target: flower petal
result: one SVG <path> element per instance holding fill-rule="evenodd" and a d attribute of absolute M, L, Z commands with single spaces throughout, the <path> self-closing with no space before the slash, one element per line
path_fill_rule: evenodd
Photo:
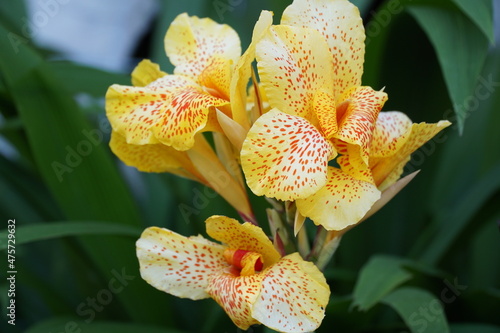
<path fill-rule="evenodd" d="M 404 165 L 410 160 L 410 155 L 432 138 L 443 129 L 452 124 L 448 121 L 440 121 L 437 123 L 430 124 L 424 123 L 414 123 L 409 129 L 409 134 L 404 134 L 409 137 L 395 155 L 385 158 L 374 158 L 370 160 L 370 166 L 376 183 L 378 187 L 382 191 L 397 181 L 403 172 Z"/>
<path fill-rule="evenodd" d="M 206 220 L 206 229 L 209 236 L 216 240 L 226 244 L 231 248 L 249 251 L 258 253 L 262 255 L 263 259 L 264 268 L 268 267 L 278 261 L 281 256 L 275 249 L 272 243 L 261 228 L 247 222 L 241 225 L 237 220 L 223 216 L 212 216 Z"/>
<path fill-rule="evenodd" d="M 150 227 L 145 230 L 136 244 L 137 256 L 139 260 L 141 277 L 150 284 L 158 289 L 178 297 L 189 298 L 195 300 L 210 297 L 205 290 L 208 286 L 210 278 L 215 274 L 228 267 L 223 255 L 225 247 L 207 240 L 200 236 L 188 238 L 166 229 L 155 227 Z"/>
<path fill-rule="evenodd" d="M 347 103 L 345 110 L 337 110 L 337 116 L 339 119 L 339 131 L 333 136 L 336 138 L 351 144 L 360 146 L 360 151 L 361 157 L 365 164 L 368 165 L 369 152 L 372 135 L 378 115 L 387 98 L 387 94 L 381 91 L 375 91 L 369 87 L 353 87 L 344 93 L 341 99 Z"/>
<path fill-rule="evenodd" d="M 158 79 L 164 76 L 169 75 L 161 70 L 158 64 L 154 63 L 147 59 L 144 59 L 136 66 L 132 73 L 132 82 L 133 86 L 143 87 L 148 85 Z"/>
<path fill-rule="evenodd" d="M 313 125 L 303 118 L 287 114 L 274 109 L 259 118 L 251 128 L 243 144 L 241 154 L 241 163 L 249 187 L 255 194 L 285 200 L 292 200 L 310 196 L 325 184 L 327 165 L 329 159 L 334 157 L 335 153 L 332 146 Z"/>
<path fill-rule="evenodd" d="M 363 67 L 365 47 L 364 41 L 365 35 L 363 24 L 358 8 L 346 0 L 295 0 L 292 4 L 285 9 L 281 20 L 281 24 L 315 29 L 322 33 L 329 47 L 330 56 L 333 56 L 334 77 L 335 81 L 334 86 L 334 94 L 337 98 L 346 90 L 353 86 L 357 86 L 361 85 L 361 78 L 363 71 Z"/>
<path fill-rule="evenodd" d="M 160 144 L 135 145 L 126 143 L 125 137 L 114 131 L 111 133 L 110 147 L 114 154 L 128 166 L 132 166 L 143 172 L 166 172 L 191 179 L 206 184 L 206 182 L 196 169 L 185 152 L 180 152 L 170 147 Z"/>
<path fill-rule="evenodd" d="M 265 272 L 265 277 L 262 282 L 262 288 L 259 295 L 252 308 L 252 316 L 263 324 L 275 330 L 282 332 L 311 332 L 318 328 L 324 317 L 325 308 L 329 300 L 330 290 L 322 273 L 313 263 L 304 261 L 298 253 L 293 253 L 283 258 Z"/>
<path fill-rule="evenodd" d="M 412 121 L 403 113 L 395 111 L 390 112 L 380 112 L 373 134 L 370 149 L 370 157 L 387 157 L 396 154 L 406 142 L 411 131 Z"/>
<path fill-rule="evenodd" d="M 323 132 L 326 138 L 331 138 L 338 131 L 337 116 L 335 101 L 335 99 L 332 91 L 328 91 L 325 89 L 319 89 L 314 96 L 313 103 L 314 111 L 317 117 L 319 122 L 319 126 Z"/>
<path fill-rule="evenodd" d="M 260 323 L 251 316 L 251 311 L 252 305 L 259 293 L 264 274 L 262 273 L 246 276 L 237 276 L 228 272 L 216 275 L 211 279 L 207 288 L 207 293 L 222 307 L 232 320 L 236 326 L 243 330 L 247 330 L 252 325 Z"/>
<path fill-rule="evenodd" d="M 357 180 L 341 170 L 333 167 L 328 167 L 328 180 L 325 186 L 308 198 L 302 199 L 296 201 L 297 208 L 303 216 L 309 217 L 316 225 L 321 225 L 328 230 L 341 230 L 352 224 L 357 223 L 380 197 L 380 192 L 374 184 L 368 182 Z"/>
<path fill-rule="evenodd" d="M 236 32 L 230 26 L 223 24 L 219 24 L 208 18 L 201 19 L 195 16 L 190 17 L 185 13 L 177 16 L 170 26 L 165 37 L 165 47 L 166 53 L 172 63 L 175 67 L 174 73 L 187 75 L 193 78 L 197 78 L 212 62 L 214 57 L 220 57 L 235 64 L 241 54 L 240 40 Z"/>
<path fill-rule="evenodd" d="M 286 26 L 272 26 L 261 41 L 257 44 L 256 51 L 257 64 L 262 85 L 272 107 L 277 108 L 286 113 L 303 117 L 314 123 L 313 98 L 316 91 L 321 88 L 331 91 L 333 87 L 333 80 L 332 76 L 333 69 L 327 45 L 320 33 L 315 30 Z"/>

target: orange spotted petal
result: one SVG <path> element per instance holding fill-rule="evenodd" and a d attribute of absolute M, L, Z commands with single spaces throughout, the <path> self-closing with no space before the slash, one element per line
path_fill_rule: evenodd
<path fill-rule="evenodd" d="M 369 152 L 372 135 L 378 115 L 387 98 L 387 94 L 380 91 L 375 91 L 369 87 L 354 87 L 343 93 L 342 100 L 346 102 L 345 110 L 337 110 L 337 116 L 339 119 L 339 131 L 333 136 L 336 138 L 351 144 L 360 146 L 360 151 L 361 157 L 365 164 L 368 165 Z"/>
<path fill-rule="evenodd" d="M 185 12 L 176 17 L 170 26 L 165 37 L 165 47 L 166 53 L 172 63 L 175 67 L 174 73 L 187 75 L 193 78 L 197 78 L 212 62 L 214 57 L 222 58 L 235 64 L 241 54 L 240 40 L 236 32 L 230 26 L 223 24 L 219 24 L 208 18 L 201 19 L 195 16 L 189 17 Z"/>
<path fill-rule="evenodd" d="M 315 113 L 319 121 L 319 126 L 324 134 L 326 138 L 331 138 L 338 132 L 337 115 L 335 101 L 335 99 L 332 91 L 329 91 L 325 89 L 319 89 L 314 96 L 313 104 Z"/>
<path fill-rule="evenodd" d="M 256 50 L 257 65 L 262 85 L 272 107 L 277 108 L 286 113 L 303 117 L 314 123 L 313 103 L 314 95 L 321 87 L 330 92 L 333 88 L 333 69 L 327 45 L 323 37 L 317 30 L 286 26 L 272 26 L 257 45 Z"/>
<path fill-rule="evenodd" d="M 250 130 L 243 144 L 241 154 L 241 164 L 249 187 L 256 195 L 263 195 L 281 200 L 293 200 L 307 197 L 314 193 L 325 184 L 328 161 L 336 154 L 331 144 L 313 125 L 303 118 L 281 112 L 277 109 L 273 109 L 262 116 L 256 121 Z"/>
<path fill-rule="evenodd" d="M 223 216 L 212 216 L 206 220 L 206 226 L 207 234 L 214 239 L 226 244 L 231 248 L 255 252 L 262 255 L 264 267 L 265 268 L 277 262 L 281 256 L 275 249 L 272 243 L 261 228 L 247 222 L 241 225 L 237 220 Z"/>
<path fill-rule="evenodd" d="M 328 180 L 325 186 L 308 198 L 302 199 L 296 201 L 297 208 L 302 215 L 310 218 L 317 225 L 321 225 L 328 230 L 341 230 L 350 225 L 357 223 L 380 197 L 380 192 L 373 183 L 357 180 L 341 170 L 333 167 L 328 167 Z"/>
<path fill-rule="evenodd" d="M 380 190 L 384 190 L 385 189 L 398 180 L 402 173 L 405 165 L 410 159 L 410 155 L 419 148 L 434 137 L 438 133 L 445 128 L 452 124 L 448 121 L 440 121 L 437 123 L 430 124 L 424 123 L 414 123 L 409 129 L 408 138 L 395 155 L 385 158 L 374 158 L 370 160 L 370 165 L 376 183 Z"/>
<path fill-rule="evenodd" d="M 206 292 L 222 307 L 232 320 L 236 326 L 243 330 L 247 330 L 252 325 L 260 323 L 253 318 L 251 313 L 253 304 L 259 293 L 264 275 L 263 273 L 255 274 L 247 276 L 238 276 L 229 271 L 214 276 L 210 281 Z"/>
<path fill-rule="evenodd" d="M 329 47 L 330 55 L 334 68 L 333 76 L 335 80 L 334 87 L 334 94 L 337 98 L 346 90 L 353 86 L 359 86 L 361 83 L 361 78 L 363 71 L 363 67 L 365 47 L 364 41 L 365 35 L 363 24 L 358 8 L 346 0 L 295 0 L 292 4 L 285 9 L 281 20 L 281 24 L 315 29 L 322 33 Z"/>
<path fill-rule="evenodd" d="M 223 255 L 225 247 L 207 240 L 200 236 L 188 238 L 166 229 L 151 227 L 145 230 L 136 244 L 136 250 L 139 261 L 141 277 L 150 284 L 158 289 L 178 297 L 189 298 L 195 300 L 209 297 L 206 291 L 211 276 L 228 267 Z"/>
<path fill-rule="evenodd" d="M 283 258 L 265 272 L 265 277 L 262 282 L 262 288 L 258 297 L 253 306 L 253 317 L 265 325 L 279 332 L 311 332 L 319 327 L 323 319 L 326 306 L 329 300 L 330 290 L 322 273 L 313 263 L 304 261 L 298 253 L 293 253 Z"/>
<path fill-rule="evenodd" d="M 140 171 L 147 172 L 166 172 L 191 179 L 206 184 L 205 180 L 198 172 L 186 153 L 178 151 L 170 147 L 160 144 L 135 145 L 126 143 L 125 137 L 114 131 L 111 134 L 110 147 L 114 154 L 127 165 L 135 167 Z"/>
<path fill-rule="evenodd" d="M 211 61 L 208 65 L 201 73 L 199 77 L 199 81 L 202 86 L 212 95 L 229 101 L 229 90 L 230 86 L 231 76 L 232 61 L 228 61 L 220 56 L 214 56 Z"/>
<path fill-rule="evenodd" d="M 391 156 L 397 153 L 407 141 L 411 131 L 412 121 L 403 113 L 395 111 L 389 112 L 381 112 L 377 120 L 372 139 L 370 149 L 370 158 L 385 157 Z"/>
<path fill-rule="evenodd" d="M 161 72 L 159 65 L 150 61 L 149 59 L 144 59 L 136 66 L 131 75 L 132 84 L 135 86 L 142 87 L 146 86 L 158 79 L 168 74 L 162 71 Z"/>

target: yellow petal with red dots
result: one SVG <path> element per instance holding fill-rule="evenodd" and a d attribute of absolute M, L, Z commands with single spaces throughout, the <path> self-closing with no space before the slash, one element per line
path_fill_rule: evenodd
<path fill-rule="evenodd" d="M 411 131 L 412 121 L 403 113 L 395 111 L 389 112 L 380 112 L 373 134 L 370 149 L 370 158 L 383 157 L 391 156 L 397 153 L 406 142 Z"/>
<path fill-rule="evenodd" d="M 281 256 L 275 249 L 268 237 L 261 228 L 247 222 L 241 225 L 237 220 L 223 216 L 212 216 L 206 220 L 206 226 L 207 234 L 214 239 L 226 244 L 231 248 L 236 249 L 254 252 L 262 255 L 264 268 L 268 267 L 278 261 Z"/>
<path fill-rule="evenodd" d="M 387 94 L 380 91 L 375 91 L 369 87 L 353 87 L 345 92 L 341 99 L 346 103 L 345 110 L 337 110 L 337 114 L 339 126 L 338 132 L 333 136 L 336 138 L 351 144 L 360 146 L 361 157 L 365 164 L 368 165 L 368 161 L 372 136 L 376 121 L 380 111 L 387 99 Z"/>
<path fill-rule="evenodd" d="M 333 87 L 333 69 L 327 45 L 322 35 L 317 30 L 286 26 L 272 26 L 257 45 L 256 50 L 257 65 L 261 82 L 269 101 L 270 105 L 286 113 L 303 117 L 315 123 L 313 108 L 314 93 L 321 88 L 331 91 Z"/>
<path fill-rule="evenodd" d="M 380 192 L 373 183 L 357 180 L 341 170 L 333 167 L 328 167 L 328 180 L 325 186 L 308 198 L 302 199 L 296 201 L 297 208 L 302 215 L 310 218 L 316 225 L 320 225 L 329 230 L 342 230 L 348 226 L 356 223 L 369 211 L 371 207 L 380 197 Z"/>
<path fill-rule="evenodd" d="M 113 131 L 111 135 L 110 147 L 114 154 L 127 165 L 134 167 L 143 172 L 166 172 L 191 179 L 206 184 L 206 182 L 198 172 L 193 164 L 185 152 L 181 152 L 162 144 L 154 144 L 140 145 L 128 144 L 123 136 L 117 132 Z"/>
<path fill-rule="evenodd" d="M 319 327 L 324 317 L 330 294 L 330 289 L 322 273 L 313 263 L 304 261 L 298 253 L 293 253 L 283 258 L 265 272 L 265 277 L 262 281 L 262 287 L 259 295 L 252 308 L 252 316 L 263 324 L 279 332 L 311 332 Z"/>
<path fill-rule="evenodd" d="M 195 300 L 209 297 L 206 290 L 213 275 L 228 267 L 223 255 L 225 247 L 207 240 L 200 236 L 188 238 L 166 229 L 155 227 L 150 227 L 145 230 L 136 244 L 136 251 L 140 266 L 141 277 L 154 287 L 177 297 L 188 298 Z"/>
<path fill-rule="evenodd" d="M 162 71 L 161 71 L 158 64 L 154 63 L 147 59 L 144 59 L 136 66 L 131 75 L 132 84 L 135 86 L 142 87 L 146 86 L 158 79 L 168 74 Z"/>
<path fill-rule="evenodd" d="M 248 133 L 242 147 L 241 156 L 241 164 L 249 187 L 256 195 L 263 195 L 281 200 L 292 200 L 308 197 L 325 185 L 328 161 L 336 155 L 332 146 L 314 126 L 304 118 L 284 113 L 274 108 L 262 116 L 256 121 Z"/>
<path fill-rule="evenodd" d="M 313 101 L 313 106 L 315 114 L 317 117 L 319 122 L 319 126 L 324 134 L 326 138 L 331 138 L 336 134 L 338 130 L 337 115 L 335 102 L 335 98 L 332 91 L 329 91 L 323 88 L 315 93 Z"/>
<path fill-rule="evenodd" d="M 196 78 L 211 64 L 214 58 L 223 58 L 235 64 L 241 54 L 240 40 L 237 34 L 232 28 L 225 24 L 219 24 L 208 18 L 199 18 L 195 16 L 191 17 L 184 13 L 177 16 L 170 26 L 165 37 L 165 47 L 166 53 L 172 63 L 175 67 L 174 74 L 181 74 Z"/>
<path fill-rule="evenodd" d="M 261 288 L 261 284 L 264 277 L 263 273 L 246 276 L 239 276 L 228 270 L 228 272 L 216 275 L 210 281 L 206 292 L 222 307 L 232 320 L 236 326 L 243 330 L 247 330 L 252 325 L 260 323 L 251 316 L 252 309 L 252 305 L 257 297 Z"/>
<path fill-rule="evenodd" d="M 328 45 L 330 53 L 330 60 L 333 64 L 334 70 L 332 74 L 334 79 L 334 95 L 338 99 L 343 92 L 351 87 L 360 85 L 363 68 L 365 46 L 364 42 L 365 38 L 365 34 L 362 20 L 358 8 L 346 0 L 295 0 L 292 4 L 285 9 L 281 20 L 281 24 L 315 29 L 322 33 Z"/>
<path fill-rule="evenodd" d="M 229 101 L 229 91 L 231 78 L 231 74 L 232 62 L 218 56 L 214 56 L 212 60 L 204 70 L 200 73 L 199 78 L 199 82 L 210 95 Z"/>
<path fill-rule="evenodd" d="M 452 124 L 448 121 L 438 121 L 440 122 L 431 124 L 425 123 L 414 123 L 408 130 L 408 138 L 398 151 L 392 156 L 384 158 L 374 158 L 370 160 L 370 165 L 376 184 L 382 191 L 398 180 L 402 173 L 405 165 L 410 159 L 410 155 L 442 130 Z"/>

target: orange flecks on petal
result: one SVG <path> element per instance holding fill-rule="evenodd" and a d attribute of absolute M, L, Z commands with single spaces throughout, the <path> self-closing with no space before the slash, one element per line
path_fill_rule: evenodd
<path fill-rule="evenodd" d="M 341 170 L 333 167 L 328 167 L 328 180 L 326 185 L 310 197 L 296 201 L 297 208 L 302 215 L 310 218 L 317 225 L 321 225 L 328 230 L 341 230 L 350 225 L 357 223 L 380 197 L 380 192 L 374 184 L 368 182 L 357 180 Z"/>
<path fill-rule="evenodd" d="M 181 152 L 162 144 L 154 144 L 140 145 L 128 144 L 123 136 L 117 132 L 113 131 L 111 135 L 110 147 L 114 154 L 128 166 L 132 166 L 143 172 L 167 172 L 198 181 L 202 183 L 207 183 L 197 171 L 193 164 L 185 152 Z"/>
<path fill-rule="evenodd" d="M 281 256 L 275 249 L 272 243 L 262 229 L 248 222 L 241 224 L 236 220 L 223 216 L 212 216 L 206 220 L 206 224 L 207 234 L 214 239 L 226 244 L 230 248 L 243 250 L 257 253 L 262 255 L 263 263 L 265 268 L 277 262 Z"/>
<path fill-rule="evenodd" d="M 168 74 L 162 71 L 161 72 L 159 65 L 150 61 L 146 59 L 140 62 L 135 68 L 132 73 L 131 77 L 132 83 L 135 86 L 142 87 L 146 86 L 160 78 Z"/>
<path fill-rule="evenodd" d="M 253 306 L 253 317 L 268 327 L 281 332 L 311 332 L 318 328 L 324 316 L 325 309 L 329 300 L 330 290 L 322 273 L 313 263 L 304 261 L 297 252 L 283 258 L 275 265 L 265 272 L 265 277 L 262 282 L 262 288 L 259 296 Z"/>
<path fill-rule="evenodd" d="M 286 113 L 303 117 L 314 123 L 313 102 L 314 94 L 321 88 L 331 92 L 333 88 L 332 76 L 333 69 L 327 45 L 323 37 L 316 30 L 285 26 L 273 26 L 256 46 L 256 55 L 261 83 L 272 107 L 277 108 Z"/>
<path fill-rule="evenodd" d="M 383 190 L 398 180 L 402 173 L 404 166 L 410 159 L 410 155 L 419 148 L 434 137 L 439 132 L 450 125 L 452 124 L 447 121 L 440 121 L 434 124 L 420 123 L 412 124 L 408 131 L 409 133 L 403 134 L 408 137 L 406 141 L 397 152 L 397 153 L 389 157 L 383 158 L 374 158 L 370 160 L 370 166 L 376 183 L 379 189 Z"/>
<path fill-rule="evenodd" d="M 387 98 L 387 94 L 380 91 L 375 91 L 369 87 L 355 87 L 350 89 L 342 96 L 342 100 L 349 100 L 346 110 L 339 120 L 339 131 L 333 136 L 336 138 L 351 144 L 360 146 L 360 151 L 361 157 L 365 164 L 368 165 L 369 152 L 372 135 L 378 115 Z"/>
<path fill-rule="evenodd" d="M 327 1 L 323 0 L 296 0 L 291 4 L 285 10 L 280 24 L 311 28 L 318 30 L 324 37 L 329 47 L 330 55 L 334 68 L 334 95 L 338 98 L 346 90 L 351 87 L 360 85 L 363 68 L 365 46 L 364 44 L 365 36 L 363 24 L 358 8 L 346 0 Z"/>
<path fill-rule="evenodd" d="M 220 57 L 213 57 L 211 62 L 202 72 L 199 77 L 199 81 L 202 86 L 212 95 L 229 101 L 229 92 L 231 77 L 231 72 L 232 62 Z"/>
<path fill-rule="evenodd" d="M 208 18 L 201 19 L 195 16 L 191 17 L 184 13 L 179 15 L 171 24 L 165 36 L 165 50 L 171 62 L 175 67 L 174 73 L 187 75 L 194 78 L 198 77 L 212 62 L 214 57 L 222 58 L 235 64 L 241 54 L 240 40 L 236 32 L 230 26 L 223 24 L 219 24 Z"/>
<path fill-rule="evenodd" d="M 166 229 L 151 227 L 145 230 L 136 244 L 137 256 L 139 260 L 141 277 L 150 284 L 156 288 L 176 296 L 195 300 L 209 297 L 206 291 L 212 276 L 229 266 L 224 259 L 223 254 L 225 247 L 207 240 L 199 236 L 188 238 Z"/>
<path fill-rule="evenodd" d="M 315 192 L 325 184 L 328 160 L 334 157 L 335 153 L 332 146 L 313 125 L 303 118 L 287 114 L 273 109 L 258 119 L 248 133 L 242 147 L 241 156 L 242 168 L 245 174 L 248 186 L 255 194 L 285 200 L 291 200 L 307 197 Z"/>
<path fill-rule="evenodd" d="M 187 87 L 176 91 L 171 98 L 168 104 L 161 114 L 161 118 L 154 125 L 151 129 L 159 141 L 176 149 L 182 151 L 190 149 L 194 144 L 194 138 L 197 133 L 204 129 L 208 122 L 211 108 L 227 105 L 227 101 L 210 95 L 205 92 L 199 87 Z"/>
<path fill-rule="evenodd" d="M 389 112 L 381 112 L 377 120 L 372 139 L 370 149 L 370 158 L 387 157 L 396 154 L 406 142 L 411 131 L 412 121 L 403 113 L 395 111 Z"/>
<path fill-rule="evenodd" d="M 326 138 L 331 138 L 338 131 L 337 116 L 335 101 L 335 99 L 332 92 L 327 90 L 321 89 L 314 96 L 314 110 L 319 121 L 319 126 L 323 132 Z"/>
<path fill-rule="evenodd" d="M 260 323 L 252 317 L 252 306 L 260 291 L 262 281 L 264 277 L 263 273 L 246 276 L 238 276 L 228 272 L 214 276 L 210 281 L 206 292 L 222 307 L 236 325 L 241 329 L 246 330 L 252 325 Z"/>

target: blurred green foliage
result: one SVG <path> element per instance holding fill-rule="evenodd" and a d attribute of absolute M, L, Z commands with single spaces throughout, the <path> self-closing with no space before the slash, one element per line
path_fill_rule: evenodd
<path fill-rule="evenodd" d="M 492 1 L 442 0 L 357 0 L 368 31 L 364 83 L 378 89 L 384 87 L 390 98 L 383 110 L 401 110 L 416 122 L 449 119 L 455 124 L 416 152 L 406 171 L 422 170 L 415 180 L 385 208 L 344 237 L 332 263 L 324 271 L 333 292 L 320 332 L 500 332 L 500 231 L 500 148 L 500 46 L 494 45 Z M 154 225 L 171 228 L 185 235 L 204 233 L 202 221 L 214 213 L 236 217 L 235 213 L 221 198 L 202 199 L 203 189 L 189 181 L 166 175 L 138 173 L 117 161 L 107 146 L 110 132 L 100 100 L 112 83 L 129 84 L 128 75 L 105 72 L 71 63 L 47 60 L 50 52 L 35 47 L 21 29 L 27 14 L 20 0 L 0 4 L 0 136 L 10 144 L 14 153 L 0 156 L 0 195 L 2 264 L 7 263 L 7 221 L 14 218 L 17 226 L 16 267 L 16 326 L 7 323 L 9 281 L 0 280 L 1 332 L 239 332 L 221 309 L 211 300 L 197 301 L 181 300 L 155 290 L 140 278 L 134 244 L 144 227 Z M 274 11 L 275 24 L 290 0 L 208 0 L 173 1 L 163 0 L 146 53 L 169 73 L 172 69 L 164 53 L 163 36 L 174 16 L 184 12 L 231 25 L 239 32 L 244 48 L 249 44 L 253 26 L 262 8 Z M 179 212 L 180 203 L 205 206 L 187 219 Z M 74 97 L 83 94 L 95 101 L 91 106 L 79 104 Z M 264 327 L 255 327 L 248 332 L 270 332 Z M 263 213 L 266 204 L 256 200 Z"/>

